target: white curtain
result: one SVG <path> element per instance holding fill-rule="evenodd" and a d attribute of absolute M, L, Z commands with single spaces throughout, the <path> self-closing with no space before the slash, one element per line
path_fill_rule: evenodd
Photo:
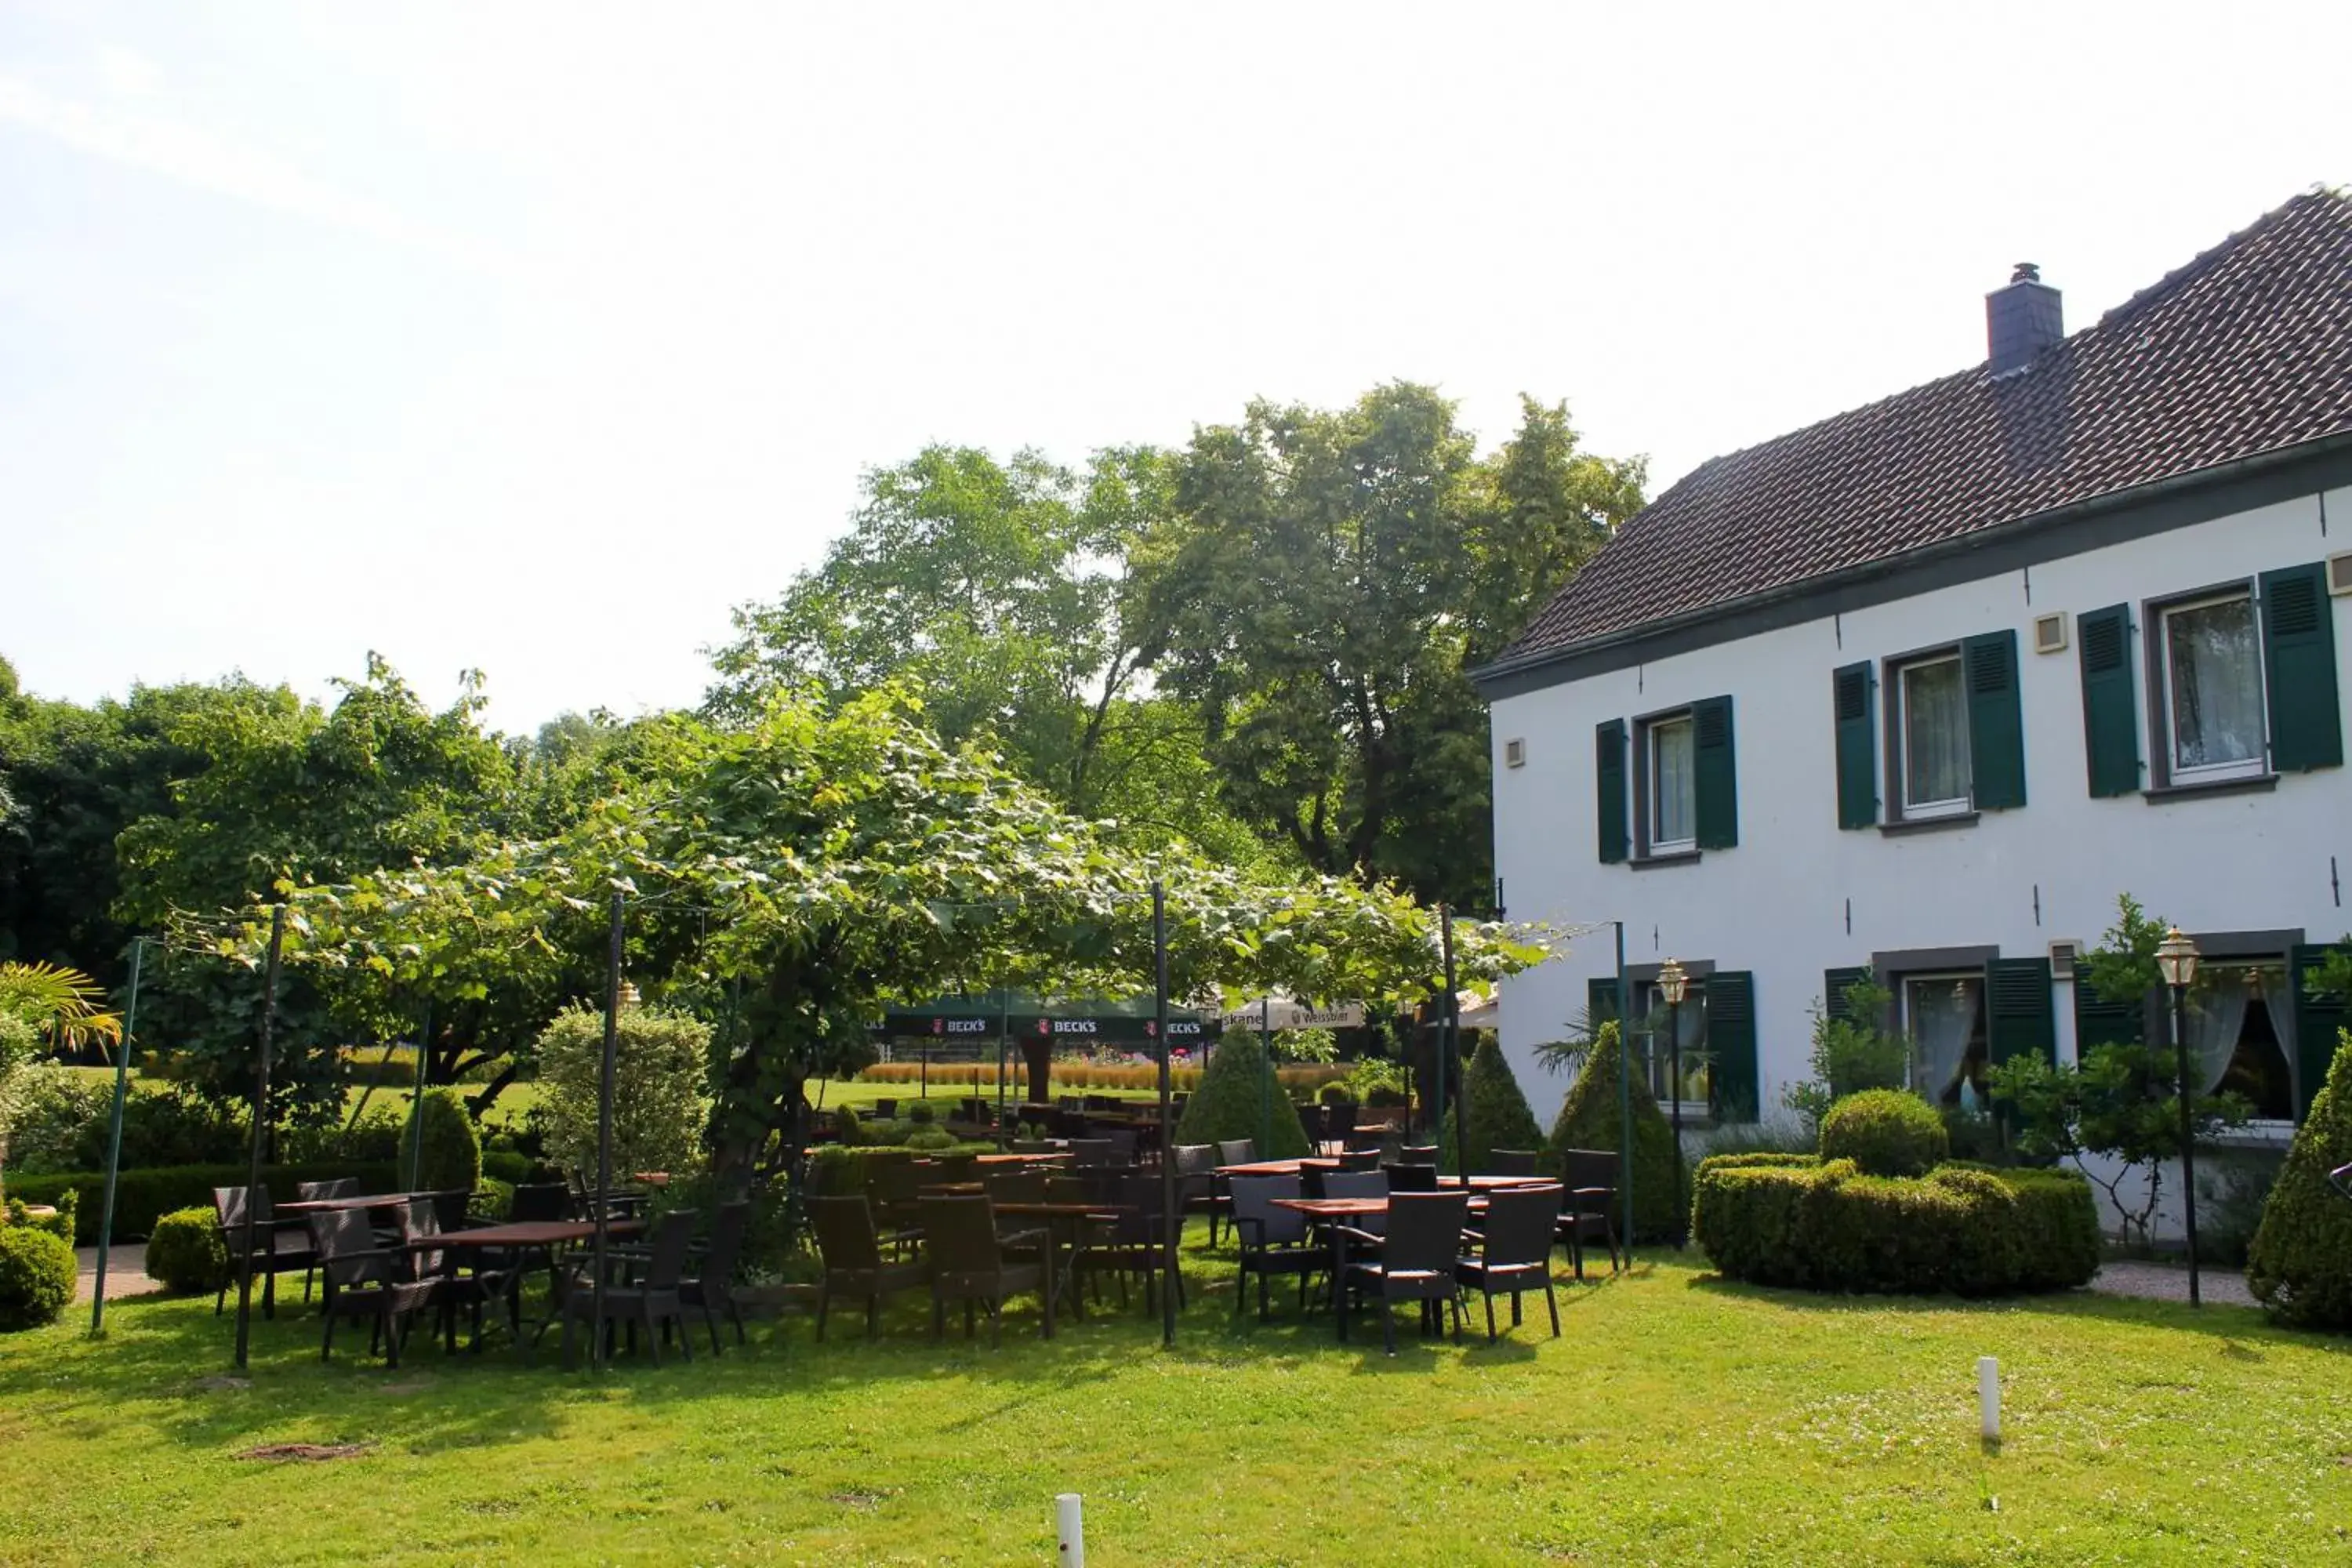
<path fill-rule="evenodd" d="M 1656 806 L 1653 842 L 1672 844 L 1695 838 L 1694 804 L 1695 784 L 1692 724 L 1687 721 L 1680 721 L 1656 728 L 1654 751 Z"/>
<path fill-rule="evenodd" d="M 2204 1092 L 2210 1092 L 2221 1082 L 2235 1053 L 2242 1029 L 2249 996 L 2243 972 L 2221 971 L 2214 975 L 2215 984 L 2191 994 L 2187 1013 L 2187 1038 L 2194 1066 Z"/>
<path fill-rule="evenodd" d="M 1980 982 L 1931 980 L 1915 983 L 1911 988 L 1911 1025 L 1918 1056 L 1918 1089 L 1931 1099 L 1941 1100 L 1961 1077 L 1966 1055 L 1981 1005 Z"/>
<path fill-rule="evenodd" d="M 2167 618 L 2174 716 L 2176 764 L 2182 768 L 2248 762 L 2262 755 L 2264 704 L 2252 603 L 2242 598 L 2173 612 Z"/>
<path fill-rule="evenodd" d="M 2262 997 L 2277 1040 L 2290 1070 L 2290 1080 L 2300 1091 L 2310 1089 L 2299 1083 L 2300 1068 L 2296 1038 L 2294 987 L 2288 970 L 2264 968 L 2259 972 L 2262 984 Z M 2301 1104 L 2299 1097 L 2294 1103 Z"/>
<path fill-rule="evenodd" d="M 1970 786 L 1966 710 L 1959 661 L 1953 658 L 1905 670 L 1906 804 L 1917 805 L 1967 799 Z"/>

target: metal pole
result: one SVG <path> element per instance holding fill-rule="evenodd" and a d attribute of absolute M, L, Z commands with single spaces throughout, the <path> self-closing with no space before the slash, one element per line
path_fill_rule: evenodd
<path fill-rule="evenodd" d="M 2189 1299 L 2192 1309 L 2200 1305 L 2194 1170 L 2193 1130 L 2189 1056 L 2186 1039 L 2186 985 L 2173 985 L 2173 1027 L 2179 1078 L 2184 1212 L 2189 1270 Z"/>
<path fill-rule="evenodd" d="M 1630 1262 L 1634 1226 L 1634 1174 L 1633 1108 L 1630 1091 L 1632 1050 L 1627 1024 L 1629 1014 L 1629 985 L 1624 946 L 1624 924 L 1622 919 L 1612 921 L 1615 932 L 1615 994 L 1620 1048 L 1621 1131 L 1621 1239 Z"/>
<path fill-rule="evenodd" d="M 624 949 L 624 896 L 616 890 L 610 899 L 607 986 L 604 1034 L 600 1064 L 597 1187 L 593 1198 L 593 1239 L 592 1310 L 590 1332 L 590 1367 L 601 1367 L 609 1221 L 608 1194 L 612 1191 L 612 1122 L 617 1043 L 617 1021 Z"/>
<path fill-rule="evenodd" d="M 268 1103 L 275 1010 L 286 908 L 280 903 L 273 910 L 265 975 L 265 990 L 259 1036 L 259 1050 L 252 1114 L 252 1136 L 244 1222 L 239 1239 L 239 1297 L 235 1342 L 234 1365 L 241 1372 L 247 1367 L 255 1230 L 262 1188 L 263 1152 L 268 1128 Z"/>
<path fill-rule="evenodd" d="M 1163 1346 L 1172 1348 L 1175 1340 L 1176 1296 L 1181 1284 L 1179 1210 L 1176 1205 L 1172 1136 L 1171 1052 L 1168 1031 L 1169 969 L 1163 885 L 1155 879 L 1152 888 L 1157 1021 L 1159 1047 L 1160 1131 L 1162 1209 L 1161 1223 L 1165 1252 L 1165 1272 L 1161 1293 Z"/>
<path fill-rule="evenodd" d="M 110 1115 L 105 1183 L 93 1286 L 93 1310 L 89 1332 L 92 1338 L 101 1337 L 111 1234 L 114 1218 L 126 1099 L 128 1065 L 133 1046 L 145 937 L 135 937 L 133 943 L 133 960 L 123 1034 L 120 1042 Z"/>
<path fill-rule="evenodd" d="M 1271 1158 L 1271 1104 L 1274 1076 L 1274 1055 L 1270 1026 L 1270 995 L 1262 1000 L 1261 1016 L 1261 1045 L 1264 1062 L 1261 1100 L 1261 1136 L 1258 1145 L 1258 1158 Z"/>
<path fill-rule="evenodd" d="M 1443 1034 L 1444 1058 L 1440 1072 L 1440 1080 L 1458 1064 L 1458 999 L 1457 980 L 1449 907 L 1440 904 L 1441 940 L 1445 993 L 1445 1021 Z M 1466 1185 L 1470 1173 L 1467 1156 L 1467 1110 L 1465 1099 L 1456 1096 L 1456 1166 Z"/>
<path fill-rule="evenodd" d="M 1006 1119 L 1006 1077 L 1009 1056 L 1009 990 L 1000 988 L 1000 1009 L 999 1054 L 997 1067 L 997 1131 L 1000 1148 L 1009 1147 L 1011 1133 Z"/>
<path fill-rule="evenodd" d="M 1679 1066 L 1679 1002 L 1670 999 L 1668 1005 L 1671 1091 L 1671 1122 L 1674 1142 L 1674 1166 L 1676 1248 L 1681 1251 L 1687 1243 L 1687 1205 L 1685 1199 L 1685 1184 L 1681 1109 L 1682 1079 Z"/>
<path fill-rule="evenodd" d="M 1446 1075 L 1441 1028 L 1441 1038 L 1433 1045 L 1433 1053 L 1436 1059 L 1433 1079 L 1433 1094 L 1430 1109 L 1432 1113 L 1431 1136 L 1436 1150 L 1433 1163 L 1442 1171 L 1444 1161 L 1444 1123 L 1446 1107 Z M 1445 922 L 1445 906 L 1441 902 L 1438 910 L 1442 929 Z"/>
<path fill-rule="evenodd" d="M 425 1002 L 417 1045 L 417 1058 L 412 1091 L 412 1112 L 409 1131 L 408 1186 L 412 1192 L 423 1188 L 423 1174 L 421 1169 L 423 1113 L 422 1104 L 426 1089 L 432 1017 L 431 999 L 427 997 Z"/>

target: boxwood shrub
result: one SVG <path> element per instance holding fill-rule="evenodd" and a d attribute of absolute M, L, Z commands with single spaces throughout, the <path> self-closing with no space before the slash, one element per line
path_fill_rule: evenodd
<path fill-rule="evenodd" d="M 1820 1150 L 1823 1159 L 1852 1159 L 1862 1172 L 1875 1176 L 1906 1177 L 1924 1175 L 1950 1155 L 1949 1135 L 1940 1113 L 1917 1096 L 1897 1089 L 1870 1089 L 1846 1096 L 1831 1106 L 1820 1124 Z"/>
<path fill-rule="evenodd" d="M 870 1170 L 875 1164 L 924 1158 L 997 1152 L 996 1144 L 987 1142 L 950 1142 L 940 1149 L 929 1150 L 888 1146 L 826 1144 L 814 1151 L 811 1183 L 815 1196 L 853 1195 L 866 1190 Z"/>
<path fill-rule="evenodd" d="M 73 1248 L 47 1231 L 27 1225 L 0 1225 L 0 1333 L 43 1326 L 55 1321 L 73 1297 L 78 1275 Z"/>
<path fill-rule="evenodd" d="M 216 1290 L 228 1276 L 228 1253 L 217 1227 L 215 1211 L 209 1205 L 176 1210 L 155 1219 L 148 1240 L 144 1266 L 146 1274 L 177 1295 Z"/>
<path fill-rule="evenodd" d="M 2063 1289 L 2086 1283 L 2099 1263 L 2096 1214 L 2086 1180 L 2073 1173 L 1941 1168 L 1923 1177 L 1872 1177 L 1846 1159 L 1805 1160 L 1802 1156 L 1727 1156 L 1701 1163 L 1694 1205 L 1694 1237 L 1715 1267 L 1727 1277 L 1754 1283 L 1827 1291 L 1982 1295 Z"/>

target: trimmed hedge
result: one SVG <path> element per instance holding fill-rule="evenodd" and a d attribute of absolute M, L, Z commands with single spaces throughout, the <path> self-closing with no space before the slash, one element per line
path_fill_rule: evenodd
<path fill-rule="evenodd" d="M 814 1194 L 820 1196 L 852 1195 L 865 1191 L 874 1164 L 958 1154 L 995 1153 L 998 1146 L 991 1142 L 951 1142 L 937 1150 L 911 1149 L 904 1146 L 825 1144 L 814 1150 L 811 1168 L 811 1184 Z"/>
<path fill-rule="evenodd" d="M 207 1205 L 177 1210 L 159 1217 L 154 1223 L 147 1245 L 144 1271 L 173 1294 L 193 1294 L 216 1290 L 227 1278 L 229 1263 L 227 1249 L 218 1231 L 215 1211 Z"/>
<path fill-rule="evenodd" d="M 2327 1077 L 2295 1133 L 2288 1155 L 2271 1191 L 2249 1253 L 2247 1278 L 2250 1289 L 2276 1321 L 2300 1327 L 2352 1331 L 2352 1204 L 2328 1186 L 2327 1173 L 2352 1161 L 2352 1030 L 2341 1031 Z"/>
<path fill-rule="evenodd" d="M 118 1242 L 148 1237 L 159 1216 L 184 1208 L 200 1207 L 210 1213 L 214 1187 L 245 1185 L 249 1166 L 240 1163 L 124 1170 L 120 1173 L 113 1239 Z M 74 1193 L 78 1205 L 75 1244 L 95 1245 L 104 1201 L 104 1173 L 87 1172 L 10 1178 L 9 1194 L 28 1203 L 61 1205 L 65 1193 Z M 355 1177 L 366 1192 L 399 1191 L 396 1167 L 393 1163 L 331 1161 L 263 1167 L 263 1181 L 275 1197 L 290 1199 L 299 1182 Z M 525 1155 L 491 1152 L 482 1157 L 483 1174 L 513 1184 L 529 1180 L 535 1163 Z"/>
<path fill-rule="evenodd" d="M 1279 1083 L 1268 1085 L 1266 1057 L 1257 1037 L 1244 1034 L 1227 1037 L 1215 1049 L 1198 1089 L 1192 1093 L 1173 1134 L 1178 1145 L 1193 1145 L 1249 1139 L 1256 1142 L 1260 1159 L 1287 1159 L 1313 1153 L 1300 1120 Z"/>
<path fill-rule="evenodd" d="M 50 1233 L 30 1225 L 0 1225 L 0 1333 L 45 1326 L 55 1321 L 73 1298 L 78 1275 L 74 1249 Z"/>
<path fill-rule="evenodd" d="M 1822 1120 L 1819 1137 L 1820 1152 L 1824 1160 L 1850 1159 L 1866 1174 L 1889 1177 L 1922 1176 L 1933 1170 L 1950 1154 L 1949 1134 L 1940 1114 L 1919 1097 L 1898 1089 L 1867 1089 L 1835 1100 Z"/>
<path fill-rule="evenodd" d="M 2088 1183 L 2077 1173 L 2037 1170 L 1993 1172 L 1948 1165 L 1920 1178 L 1864 1175 L 1852 1160 L 1749 1155 L 1712 1158 L 1699 1167 L 1694 1210 L 1694 1238 L 1725 1277 L 1762 1284 L 1834 1292 L 1988 1295 L 2065 1289 L 2087 1283 L 2100 1264 L 2097 1215 Z"/>

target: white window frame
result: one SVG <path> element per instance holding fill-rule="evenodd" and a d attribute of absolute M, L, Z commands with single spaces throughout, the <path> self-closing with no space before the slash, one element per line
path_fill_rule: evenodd
<path fill-rule="evenodd" d="M 2157 677 L 2162 682 L 2163 719 L 2161 737 L 2168 779 L 2173 783 L 2197 784 L 2261 776 L 2269 773 L 2268 684 L 2263 655 L 2261 612 L 2252 584 L 2244 584 L 2158 606 L 2158 640 Z M 2172 618 L 2177 615 L 2241 601 L 2246 603 L 2253 627 L 2252 647 L 2256 688 L 2261 696 L 2262 734 L 2252 758 L 2223 763 L 2183 764 L 2179 759 L 2179 703 L 2173 683 L 2175 664 L 2171 657 Z"/>
<path fill-rule="evenodd" d="M 1648 852 L 1653 855 L 1682 853 L 1696 849 L 1696 729 L 1694 713 L 1687 710 L 1655 716 L 1644 722 L 1642 740 L 1646 751 L 1645 814 L 1649 835 Z M 1661 733 L 1678 728 L 1690 735 L 1691 765 L 1687 771 L 1689 788 L 1688 810 L 1685 815 L 1693 830 L 1685 837 L 1670 839 L 1660 836 L 1659 827 L 1664 818 L 1662 792 L 1664 771 L 1659 764 Z"/>
<path fill-rule="evenodd" d="M 1965 814 L 1973 809 L 1972 784 L 1957 798 L 1918 802 L 1911 797 L 1908 677 L 1915 671 L 1945 664 L 1952 665 L 1961 673 L 1961 732 L 1965 774 L 1972 762 L 1968 727 L 1966 673 L 1958 647 L 1948 650 L 1895 661 L 1891 670 L 1896 689 L 1895 752 L 1896 784 L 1904 819 L 1917 819 Z"/>

